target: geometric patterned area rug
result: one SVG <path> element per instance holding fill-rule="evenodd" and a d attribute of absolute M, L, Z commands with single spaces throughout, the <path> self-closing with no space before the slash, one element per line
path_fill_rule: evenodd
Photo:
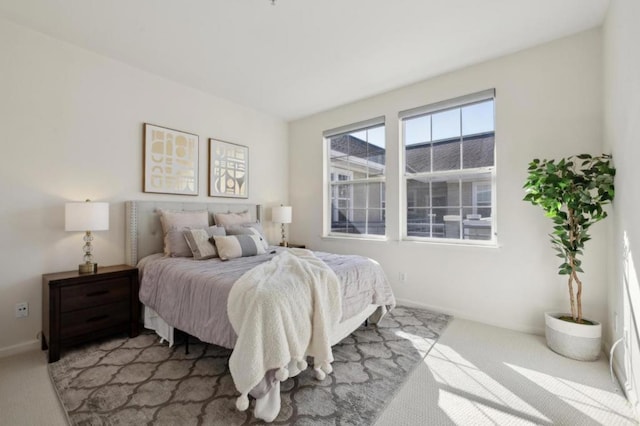
<path fill-rule="evenodd" d="M 144 333 L 135 338 L 117 337 L 78 347 L 65 352 L 58 362 L 49 364 L 50 375 L 71 423 L 75 425 L 249 425 L 264 424 L 253 416 L 253 400 L 249 410 L 242 412 L 236 411 L 235 402 L 238 395 L 228 369 L 230 350 L 196 341 L 189 344 L 190 353 L 186 355 L 182 344 L 171 348 L 159 342 L 156 334 Z M 361 327 L 333 348 L 333 372 L 322 381 L 315 380 L 311 367 L 281 384 L 281 410 L 273 425 L 372 425 L 414 368 L 422 361 L 447 325 L 451 317 L 416 308 L 396 307 L 376 326 Z"/>

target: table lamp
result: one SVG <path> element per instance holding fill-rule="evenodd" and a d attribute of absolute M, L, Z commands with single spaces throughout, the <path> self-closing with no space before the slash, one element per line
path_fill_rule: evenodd
<path fill-rule="evenodd" d="M 83 247 L 85 263 L 79 265 L 79 274 L 97 273 L 97 263 L 93 263 L 92 246 L 91 241 L 93 240 L 92 231 L 109 230 L 109 204 L 105 202 L 91 202 L 87 198 L 86 202 L 71 202 L 65 204 L 65 231 L 82 231 L 86 232 L 84 239 L 85 243 Z"/>
<path fill-rule="evenodd" d="M 281 246 L 287 247 L 288 243 L 285 237 L 285 225 L 292 222 L 292 206 L 282 206 L 274 207 L 272 209 L 272 221 L 277 223 L 281 223 L 281 230 L 282 240 L 280 243 Z"/>

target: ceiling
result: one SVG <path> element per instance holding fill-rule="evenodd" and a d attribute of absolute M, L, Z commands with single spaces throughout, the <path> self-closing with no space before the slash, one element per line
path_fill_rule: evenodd
<path fill-rule="evenodd" d="M 601 25 L 609 4 L 607 0 L 278 0 L 273 6 L 270 0 L 0 0 L 0 16 L 51 36 L 222 98 L 290 120 L 374 95 L 447 72 Z"/>

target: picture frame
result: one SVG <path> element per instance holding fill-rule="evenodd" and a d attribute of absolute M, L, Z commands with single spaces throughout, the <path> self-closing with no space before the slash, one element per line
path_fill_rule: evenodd
<path fill-rule="evenodd" d="M 144 122 L 144 157 L 143 192 L 197 196 L 199 191 L 199 135 L 151 124 Z"/>
<path fill-rule="evenodd" d="M 209 172 L 208 176 L 209 190 L 209 196 L 216 197 L 249 198 L 249 150 L 247 146 L 237 144 L 221 140 L 209 138 Z"/>

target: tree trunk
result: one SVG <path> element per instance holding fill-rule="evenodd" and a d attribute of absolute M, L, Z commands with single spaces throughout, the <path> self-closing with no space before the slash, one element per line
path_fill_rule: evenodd
<path fill-rule="evenodd" d="M 579 323 L 583 323 L 582 314 L 581 296 L 582 290 L 582 283 L 579 279 L 575 270 L 572 273 L 573 278 L 574 278 L 578 285 L 577 294 L 576 292 L 577 314 L 577 318 L 576 322 Z"/>
<path fill-rule="evenodd" d="M 571 251 L 564 251 L 567 255 L 567 259 L 571 268 L 571 272 L 569 275 L 569 280 L 570 298 L 572 318 L 576 322 L 581 322 L 581 290 L 582 288 L 581 283 L 577 278 L 575 262 L 574 256 L 575 252 L 575 243 L 577 230 L 575 224 L 574 211 L 570 208 L 568 209 L 569 229 L 569 241 L 571 245 Z M 577 301 L 578 299 L 578 311 L 576 314 L 576 298 L 574 297 L 573 286 L 573 282 L 574 278 L 578 284 Z"/>
<path fill-rule="evenodd" d="M 571 315 L 575 322 L 577 316 L 576 313 L 576 306 L 573 288 L 573 274 L 570 274 L 569 277 L 568 281 L 568 285 L 570 297 Z"/>

